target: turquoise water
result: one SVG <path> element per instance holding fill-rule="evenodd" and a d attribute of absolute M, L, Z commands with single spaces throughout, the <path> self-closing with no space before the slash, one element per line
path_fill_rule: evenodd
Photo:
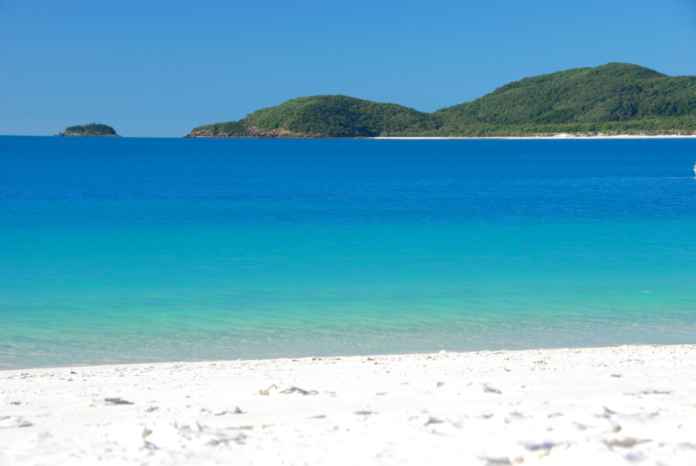
<path fill-rule="evenodd" d="M 696 140 L 596 141 L 235 141 L 0 137 L 0 368 L 142 361 L 237 358 L 598 345 L 626 343 L 696 343 L 696 182 L 692 170 L 696 157 Z"/>

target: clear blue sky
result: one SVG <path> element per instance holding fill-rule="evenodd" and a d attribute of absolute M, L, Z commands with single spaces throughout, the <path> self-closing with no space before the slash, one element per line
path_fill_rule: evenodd
<path fill-rule="evenodd" d="M 201 123 L 237 119 L 257 108 L 302 95 L 338 93 L 382 101 L 392 101 L 427 111 L 473 99 L 512 79 L 566 68 L 597 65 L 612 61 L 639 63 L 669 74 L 696 74 L 696 0 L 428 0 L 322 0 L 210 1 L 150 0 L 107 2 L 91 0 L 0 0 L 0 134 L 53 134 L 70 124 L 98 121 L 110 124 L 126 136 L 179 136 Z"/>

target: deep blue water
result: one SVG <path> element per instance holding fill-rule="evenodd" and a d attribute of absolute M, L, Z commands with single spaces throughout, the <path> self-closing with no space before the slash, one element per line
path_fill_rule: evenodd
<path fill-rule="evenodd" d="M 599 345 L 629 343 L 696 343 L 696 183 L 692 169 L 696 159 L 696 140 L 527 141 L 211 140 L 0 137 L 0 368 L 109 362 L 258 357 Z"/>

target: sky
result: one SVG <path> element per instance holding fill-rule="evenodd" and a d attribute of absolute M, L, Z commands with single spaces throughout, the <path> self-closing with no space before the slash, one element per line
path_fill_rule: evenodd
<path fill-rule="evenodd" d="M 148 0 L 108 2 L 89 0 L 0 0 L 0 134 L 31 135 L 55 134 L 71 124 L 98 122 L 110 124 L 123 136 L 182 136 L 195 126 L 210 122 L 236 120 L 256 109 L 302 95 L 339 94 L 403 104 L 426 112 L 470 100 L 518 78 L 582 66 L 594 66 L 615 61 L 637 63 L 671 75 L 696 75 L 696 0 L 419 0 L 318 0 L 214 1 Z"/>

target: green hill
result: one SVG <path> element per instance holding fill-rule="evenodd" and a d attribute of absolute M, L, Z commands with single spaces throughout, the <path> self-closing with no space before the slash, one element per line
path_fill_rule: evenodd
<path fill-rule="evenodd" d="M 506 85 L 487 95 L 472 102 L 458 105 L 436 112 L 442 119 L 447 132 L 455 133 L 538 132 L 658 132 L 696 131 L 696 77 L 669 77 L 641 66 L 613 63 L 599 67 L 576 69 L 524 79 Z"/>
<path fill-rule="evenodd" d="M 396 134 L 406 131 L 432 131 L 438 128 L 432 116 L 400 105 L 379 103 L 350 97 L 337 95 L 338 96 L 317 96 L 296 98 L 277 106 L 258 110 L 237 122 L 217 123 L 196 128 L 192 131 L 191 136 L 248 136 L 271 137 L 372 137 L 387 133 Z"/>
<path fill-rule="evenodd" d="M 240 121 L 206 125 L 194 129 L 188 136 L 195 137 L 331 137 L 414 136 L 492 136 L 567 133 L 595 134 L 600 133 L 696 133 L 696 77 L 672 77 L 635 65 L 612 63 L 600 67 L 574 69 L 520 80 L 506 85 L 479 99 L 430 113 L 421 112 L 395 104 L 378 103 L 344 96 L 318 96 L 293 99 L 278 106 L 255 111 Z"/>
<path fill-rule="evenodd" d="M 110 126 L 98 123 L 90 123 L 90 124 L 70 126 L 65 129 L 60 135 L 63 136 L 117 136 L 116 130 Z"/>

